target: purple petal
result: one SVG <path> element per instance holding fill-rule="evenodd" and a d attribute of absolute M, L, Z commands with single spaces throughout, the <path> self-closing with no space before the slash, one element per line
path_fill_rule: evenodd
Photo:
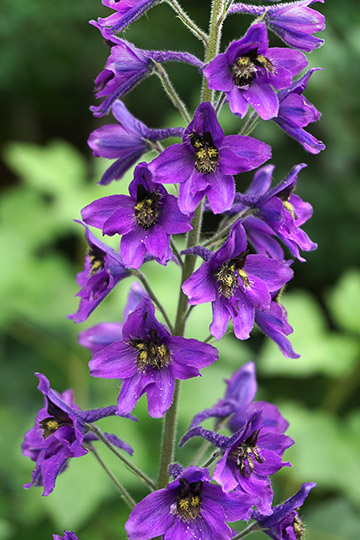
<path fill-rule="evenodd" d="M 130 540 L 148 540 L 163 535 L 172 524 L 174 520 L 174 516 L 170 512 L 170 506 L 176 501 L 174 493 L 167 489 L 161 489 L 150 494 L 137 504 L 130 514 L 129 518 L 125 525 L 126 534 Z"/>
<path fill-rule="evenodd" d="M 235 190 L 235 184 L 232 176 L 225 174 L 218 169 L 215 172 L 211 173 L 211 178 L 209 178 L 209 186 L 205 192 L 209 201 L 210 207 L 214 214 L 219 214 L 231 208 L 231 206 L 234 200 Z"/>
<path fill-rule="evenodd" d="M 159 156 L 149 163 L 148 167 L 153 176 L 152 181 L 159 183 L 181 183 L 191 176 L 194 169 L 194 154 L 182 144 L 174 144 L 165 149 Z"/>
<path fill-rule="evenodd" d="M 219 341 L 223 337 L 226 332 L 228 323 L 230 319 L 231 315 L 226 305 L 226 300 L 221 297 L 217 297 L 212 304 L 213 319 L 210 325 L 209 329 L 211 334 Z"/>
<path fill-rule="evenodd" d="M 213 277 L 210 270 L 209 264 L 204 263 L 199 269 L 194 272 L 191 277 L 186 280 L 182 286 L 182 290 L 187 297 L 190 305 L 194 305 L 213 301 L 216 299 L 217 291 L 215 279 Z"/>
<path fill-rule="evenodd" d="M 121 240 L 120 249 L 121 255 L 123 259 L 124 265 L 128 267 L 137 269 L 141 266 L 144 261 L 146 254 L 146 248 L 143 242 L 144 235 L 144 231 L 141 227 L 137 227 L 132 231 L 123 236 Z"/>
<path fill-rule="evenodd" d="M 207 80 L 209 88 L 214 89 L 220 91 L 230 92 L 234 86 L 233 78 L 226 54 L 222 53 L 214 58 L 205 68 L 202 72 Z"/>
<path fill-rule="evenodd" d="M 279 290 L 287 282 L 293 277 L 293 272 L 289 267 L 282 263 L 268 258 L 261 255 L 249 255 L 246 260 L 244 267 L 244 269 L 248 274 L 252 274 L 256 276 L 266 283 L 267 289 L 271 292 Z"/>
<path fill-rule="evenodd" d="M 82 209 L 81 213 L 83 221 L 89 225 L 102 229 L 103 225 L 120 206 L 124 208 L 129 207 L 134 207 L 130 197 L 123 195 L 114 195 L 106 197 L 97 200 Z"/>
<path fill-rule="evenodd" d="M 114 342 L 122 339 L 122 323 L 100 323 L 80 333 L 78 337 L 79 344 L 89 349 L 93 353 L 95 353 Z"/>
<path fill-rule="evenodd" d="M 243 92 L 244 97 L 248 103 L 252 106 L 263 120 L 268 120 L 272 118 L 277 116 L 279 108 L 279 104 L 277 96 L 273 89 L 267 84 L 259 84 L 254 82 L 247 90 Z"/>
<path fill-rule="evenodd" d="M 90 374 L 95 377 L 109 378 L 126 379 L 133 376 L 137 372 L 136 359 L 137 351 L 123 341 L 117 341 L 97 352 L 89 362 Z"/>
<path fill-rule="evenodd" d="M 154 374 L 153 380 L 155 384 L 149 384 L 146 389 L 148 402 L 148 411 L 150 416 L 154 418 L 162 418 L 171 405 L 174 391 L 174 378 L 170 370 L 171 369 L 163 368 Z"/>

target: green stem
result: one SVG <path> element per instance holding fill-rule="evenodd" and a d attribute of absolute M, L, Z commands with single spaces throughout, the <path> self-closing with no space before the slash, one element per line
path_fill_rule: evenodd
<path fill-rule="evenodd" d="M 181 268 L 183 269 L 184 265 L 183 260 L 180 254 L 174 241 L 173 242 L 172 238 L 170 242 L 171 248 L 179 263 Z"/>
<path fill-rule="evenodd" d="M 161 64 L 152 59 L 155 67 L 154 73 L 160 78 L 163 87 L 170 100 L 173 104 L 178 110 L 188 124 L 190 123 L 191 119 L 190 115 L 185 105 L 180 98 L 170 80 L 167 73 Z"/>
<path fill-rule="evenodd" d="M 240 134 L 245 136 L 250 134 L 256 126 L 259 120 L 259 117 L 255 110 L 253 111 L 248 118 L 245 123 L 240 132 Z"/>
<path fill-rule="evenodd" d="M 251 533 L 257 531 L 261 531 L 266 529 L 264 529 L 260 528 L 257 523 L 258 522 L 255 522 L 242 531 L 236 536 L 231 540 L 238 540 L 245 537 L 246 536 Z"/>
<path fill-rule="evenodd" d="M 224 237 L 230 230 L 233 224 L 240 219 L 245 217 L 249 214 L 252 213 L 252 209 L 245 209 L 247 210 L 243 210 L 237 214 L 230 220 L 226 226 L 216 233 L 209 239 L 203 243 L 203 247 L 207 247 L 217 241 Z"/>
<path fill-rule="evenodd" d="M 202 466 L 201 464 L 201 468 L 206 468 L 210 466 L 215 460 L 220 454 L 221 456 L 221 451 L 217 450 L 216 450 Z"/>
<path fill-rule="evenodd" d="M 225 16 L 224 0 L 213 0 L 212 5 L 211 15 L 209 29 L 209 37 L 208 46 L 206 47 L 205 60 L 205 64 L 209 63 L 218 54 L 220 45 L 222 27 Z M 201 101 L 209 101 L 213 104 L 214 91 L 208 88 L 206 79 L 204 78 Z"/>
<path fill-rule="evenodd" d="M 218 99 L 217 104 L 216 102 L 215 110 L 217 114 L 218 115 L 221 110 L 222 107 L 225 101 L 226 95 L 223 91 L 219 96 Z"/>
<path fill-rule="evenodd" d="M 148 486 L 152 490 L 156 489 L 154 482 L 144 473 L 129 461 L 126 457 L 122 455 L 116 447 L 109 441 L 98 427 L 92 424 L 86 424 L 86 427 L 96 434 L 99 439 L 124 463 L 127 467 L 130 470 Z"/>
<path fill-rule="evenodd" d="M 86 446 L 92 453 L 105 471 L 117 487 L 119 490 L 126 503 L 131 510 L 135 507 L 136 503 L 128 492 L 105 463 L 94 446 L 88 444 L 84 446 Z"/>
<path fill-rule="evenodd" d="M 173 327 L 171 322 L 164 308 L 152 290 L 144 275 L 139 271 L 137 270 L 132 270 L 132 274 L 138 279 L 140 280 L 146 291 L 157 307 L 162 314 L 171 332 L 173 333 Z"/>
<path fill-rule="evenodd" d="M 178 17 L 189 30 L 204 43 L 206 47 L 208 43 L 208 35 L 199 28 L 195 23 L 187 14 L 182 8 L 176 0 L 167 0 L 167 2 L 177 14 Z"/>

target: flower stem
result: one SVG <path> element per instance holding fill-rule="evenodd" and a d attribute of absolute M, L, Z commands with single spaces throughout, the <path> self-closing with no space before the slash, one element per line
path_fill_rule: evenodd
<path fill-rule="evenodd" d="M 182 257 L 180 254 L 174 241 L 173 242 L 172 238 L 170 242 L 171 248 L 179 263 L 182 270 L 184 265 Z"/>
<path fill-rule="evenodd" d="M 197 37 L 203 42 L 206 47 L 208 43 L 208 35 L 200 29 L 182 8 L 176 0 L 167 0 L 167 2 L 177 14 L 179 18 L 188 29 Z"/>
<path fill-rule="evenodd" d="M 201 468 L 206 468 L 210 466 L 215 460 L 217 457 L 221 455 L 221 451 L 217 450 L 208 458 L 208 459 L 202 466 L 201 464 Z"/>
<path fill-rule="evenodd" d="M 132 274 L 138 279 L 139 279 L 152 300 L 158 308 L 159 310 L 162 314 L 171 332 L 173 333 L 173 327 L 171 322 L 164 308 L 152 290 L 145 276 L 140 271 L 136 270 L 132 270 Z"/>
<path fill-rule="evenodd" d="M 96 434 L 99 439 L 124 463 L 127 467 L 129 469 L 138 477 L 152 490 L 156 489 L 154 482 L 146 475 L 119 452 L 117 448 L 109 441 L 98 427 L 94 425 L 90 424 L 86 424 L 86 428 L 87 427 Z"/>
<path fill-rule="evenodd" d="M 135 507 L 136 503 L 128 492 L 105 463 L 94 446 L 89 444 L 84 445 L 90 450 L 104 470 L 112 480 L 119 490 L 126 503 L 131 510 Z"/>
<path fill-rule="evenodd" d="M 250 525 L 245 529 L 238 534 L 237 536 L 233 537 L 233 539 L 231 540 L 238 540 L 244 537 L 253 532 L 258 531 L 265 530 L 258 526 L 257 522 L 254 522 L 254 523 Z"/>
<path fill-rule="evenodd" d="M 233 224 L 240 219 L 245 217 L 249 214 L 252 213 L 252 209 L 247 208 L 246 210 L 243 210 L 234 216 L 228 223 L 228 224 L 206 241 L 203 243 L 203 247 L 206 247 L 212 244 L 218 240 L 224 237 L 230 230 Z"/>
<path fill-rule="evenodd" d="M 173 104 L 179 111 L 182 116 L 187 123 L 190 123 L 191 119 L 190 115 L 185 105 L 180 98 L 171 82 L 167 73 L 161 64 L 152 59 L 155 67 L 155 73 L 160 79 L 163 87 L 170 100 Z"/>
<path fill-rule="evenodd" d="M 206 47 L 205 60 L 205 64 L 209 63 L 218 53 L 220 45 L 222 25 L 226 15 L 224 4 L 224 0 L 213 0 L 212 5 L 209 29 L 209 37 L 208 46 Z M 208 86 L 205 77 L 203 81 L 202 96 L 201 101 L 209 101 L 213 104 L 214 95 L 214 91 L 208 88 Z"/>

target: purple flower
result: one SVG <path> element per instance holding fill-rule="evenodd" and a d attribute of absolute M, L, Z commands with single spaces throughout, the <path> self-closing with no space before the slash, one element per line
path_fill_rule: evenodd
<path fill-rule="evenodd" d="M 149 9 L 161 1 L 162 0 L 102 0 L 102 4 L 112 9 L 116 10 L 116 12 L 105 18 L 99 18 L 98 22 L 101 27 L 104 28 L 104 32 L 110 35 L 120 32 L 137 19 Z M 96 21 L 90 21 L 91 25 Z"/>
<path fill-rule="evenodd" d="M 298 493 L 288 499 L 282 504 L 273 508 L 273 512 L 268 516 L 261 515 L 260 513 L 255 511 L 252 516 L 253 519 L 256 519 L 260 527 L 264 529 L 263 531 L 274 540 L 300 540 L 303 538 L 304 530 L 304 525 L 301 520 L 298 513 L 299 507 L 301 507 L 310 491 L 316 486 L 316 483 L 304 483 Z"/>
<path fill-rule="evenodd" d="M 268 27 L 274 32 L 286 43 L 292 47 L 308 52 L 323 45 L 324 40 L 313 36 L 315 32 L 324 30 L 325 26 L 325 17 L 320 13 L 308 7 L 308 6 L 317 1 L 324 3 L 324 0 L 302 0 L 289 4 L 274 6 L 267 10 L 264 20 Z"/>
<path fill-rule="evenodd" d="M 293 328 L 287 323 L 287 314 L 286 309 L 276 300 L 271 301 L 270 307 L 269 311 L 265 312 L 257 310 L 255 312 L 255 321 L 261 330 L 277 344 L 284 355 L 289 358 L 300 358 L 299 354 L 295 353 L 288 338 L 286 336 L 293 332 Z"/>
<path fill-rule="evenodd" d="M 25 434 L 22 449 L 22 454 L 29 457 L 37 463 L 32 474 L 32 482 L 24 485 L 25 489 L 34 486 L 44 486 L 43 496 L 47 496 L 53 491 L 58 474 L 64 471 L 70 458 L 81 457 L 88 452 L 83 446 L 84 442 L 97 440 L 96 436 L 87 432 L 86 423 L 94 422 L 104 417 L 116 414 L 116 406 L 86 411 L 81 411 L 79 407 L 74 403 L 72 390 L 68 390 L 61 394 L 51 389 L 48 379 L 40 373 L 35 373 L 39 380 L 38 388 L 45 397 L 45 405 L 37 414 L 33 428 Z M 131 447 L 119 439 L 115 435 L 105 434 L 110 441 L 130 454 L 132 453 Z"/>
<path fill-rule="evenodd" d="M 155 146 L 149 143 L 165 139 L 172 136 L 179 137 L 183 136 L 184 128 L 152 129 L 147 128 L 141 121 L 132 116 L 123 103 L 118 99 L 112 106 L 112 112 L 119 124 L 114 124 L 103 126 L 92 132 L 88 140 L 88 144 L 92 150 L 95 157 L 103 157 L 116 160 L 104 174 L 99 184 L 108 185 L 112 180 L 121 178 L 128 169 L 138 161 L 144 153 L 152 149 Z"/>
<path fill-rule="evenodd" d="M 280 289 L 292 277 L 293 273 L 289 267 L 279 262 L 260 255 L 248 255 L 246 234 L 240 220 L 233 225 L 228 238 L 221 248 L 214 253 L 209 252 L 208 259 L 183 285 L 183 291 L 188 296 L 190 306 L 212 301 L 213 315 L 213 320 L 210 326 L 210 332 L 218 341 L 225 334 L 228 322 L 232 316 L 234 327 L 234 333 L 238 339 L 247 339 L 254 324 L 255 309 L 265 311 L 270 309 L 271 293 Z"/>
<path fill-rule="evenodd" d="M 175 61 L 188 63 L 201 68 L 202 62 L 194 56 L 185 52 L 163 51 L 151 51 L 138 49 L 131 43 L 113 36 L 109 36 L 105 34 L 103 28 L 93 21 L 94 26 L 98 27 L 106 39 L 110 40 L 113 44 L 111 48 L 111 53 L 106 63 L 105 68 L 98 76 L 95 81 L 96 98 L 106 98 L 100 105 L 91 107 L 94 115 L 98 117 L 107 114 L 114 101 L 128 92 L 138 84 L 143 79 L 152 73 L 155 66 L 154 62 L 161 63 L 169 61 Z"/>
<path fill-rule="evenodd" d="M 227 386 L 224 398 L 218 401 L 214 406 L 195 415 L 190 425 L 190 429 L 198 426 L 206 419 L 213 417 L 217 419 L 217 426 L 224 420 L 229 417 L 227 425 L 232 432 L 237 431 L 245 425 L 250 414 L 255 410 L 262 410 L 264 415 L 264 427 L 269 431 L 275 431 L 281 433 L 285 432 L 289 424 L 281 415 L 276 406 L 266 402 L 253 402 L 257 389 L 257 385 L 254 362 L 248 362 L 233 374 L 230 380 L 226 380 Z"/>
<path fill-rule="evenodd" d="M 196 340 L 171 335 L 165 327 L 158 323 L 155 317 L 155 308 L 149 300 L 144 299 L 136 309 L 130 314 L 123 327 L 122 334 L 123 338 L 103 348 L 93 356 L 89 364 L 91 376 L 97 377 L 123 379 L 123 383 L 118 399 L 118 414 L 127 414 L 133 410 L 138 400 L 143 394 L 147 392 L 149 414 L 153 417 L 162 417 L 171 405 L 173 396 L 175 379 L 183 380 L 200 375 L 199 369 L 208 366 L 218 359 L 218 351 L 213 347 Z"/>
<path fill-rule="evenodd" d="M 278 98 L 274 90 L 289 87 L 294 76 L 298 74 L 307 64 L 307 60 L 301 52 L 284 48 L 269 48 L 266 27 L 264 23 L 258 23 L 251 26 L 243 38 L 230 44 L 226 52 L 218 55 L 205 67 L 204 72 L 209 88 L 225 92 L 232 112 L 242 117 L 246 114 L 249 104 L 253 107 L 262 119 L 267 120 L 277 116 L 279 107 Z"/>
<path fill-rule="evenodd" d="M 280 105 L 278 114 L 273 120 L 287 133 L 301 144 L 309 152 L 313 154 L 317 154 L 325 148 L 325 144 L 303 129 L 310 123 L 317 121 L 321 115 L 319 111 L 302 95 L 313 72 L 321 70 L 321 68 L 312 68 L 303 77 L 293 83 L 288 89 L 280 91 L 278 95 Z"/>
<path fill-rule="evenodd" d="M 170 146 L 149 164 L 149 168 L 154 175 L 153 181 L 164 183 L 180 183 L 178 204 L 180 209 L 183 213 L 192 213 L 206 194 L 212 211 L 216 214 L 221 213 L 230 208 L 234 199 L 235 189 L 233 175 L 254 169 L 270 158 L 272 149 L 267 145 L 251 137 L 236 135 L 225 136 L 217 120 L 216 113 L 211 104 L 206 102 L 199 105 L 194 114 L 194 118 L 185 131 L 182 144 L 175 144 Z"/>
<path fill-rule="evenodd" d="M 53 540 L 78 540 L 78 538 L 74 532 L 69 531 L 65 530 L 64 532 L 64 536 L 62 538 L 60 535 L 54 534 L 53 536 Z"/>
<path fill-rule="evenodd" d="M 78 337 L 79 344 L 89 349 L 94 354 L 108 345 L 114 342 L 122 339 L 122 333 L 123 323 L 100 323 L 80 333 Z M 142 299 L 149 298 L 147 294 L 137 282 L 134 282 L 131 287 L 129 294 L 127 303 L 124 310 L 124 319 L 126 320 L 129 314 L 136 309 Z"/>
<path fill-rule="evenodd" d="M 150 494 L 137 504 L 131 513 L 125 527 L 129 540 L 147 540 L 160 536 L 165 540 L 225 540 L 229 540 L 232 536 L 232 532 L 226 521 L 248 520 L 252 505 L 256 503 L 256 498 L 252 499 L 240 493 L 223 493 L 221 487 L 210 483 L 210 476 L 208 470 L 195 467 L 189 467 L 165 488 L 154 492 Z"/>
<path fill-rule="evenodd" d="M 236 488 L 240 491 L 259 499 L 256 508 L 266 515 L 271 513 L 271 503 L 273 494 L 269 477 L 284 466 L 290 466 L 289 462 L 282 462 L 281 457 L 286 449 L 295 443 L 290 437 L 274 431 L 269 431 L 264 425 L 262 411 L 255 410 L 248 419 L 244 426 L 230 438 L 199 427 L 194 428 L 187 432 L 180 443 L 180 447 L 189 439 L 195 436 L 201 436 L 223 451 L 223 455 L 216 465 L 213 478 L 217 482 L 222 485 L 224 491 L 228 492 Z"/>
<path fill-rule="evenodd" d="M 130 272 L 124 265 L 119 254 L 98 239 L 89 231 L 88 227 L 76 219 L 75 221 L 84 225 L 86 239 L 89 245 L 89 250 L 86 256 L 84 270 L 77 275 L 77 282 L 82 288 L 77 294 L 81 299 L 77 312 L 67 317 L 77 323 L 85 321 L 93 311 L 111 291 L 119 281 L 129 276 Z"/>
<path fill-rule="evenodd" d="M 113 195 L 96 200 L 82 210 L 82 218 L 88 224 L 102 229 L 103 233 L 109 235 L 122 234 L 120 249 L 123 262 L 128 267 L 138 269 L 142 264 L 147 254 L 157 260 L 160 264 L 165 265 L 171 259 L 170 238 L 171 234 L 179 234 L 191 230 L 191 218 L 182 214 L 178 207 L 176 197 L 167 193 L 164 187 L 154 182 L 146 163 L 140 163 L 134 170 L 134 179 L 129 186 L 130 196 L 120 195 Z"/>

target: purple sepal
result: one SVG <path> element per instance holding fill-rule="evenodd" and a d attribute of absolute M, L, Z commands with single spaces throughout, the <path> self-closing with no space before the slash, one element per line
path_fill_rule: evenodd
<path fill-rule="evenodd" d="M 254 325 L 255 309 L 265 311 L 270 310 L 271 298 L 271 293 L 279 290 L 285 283 L 291 279 L 293 272 L 287 265 L 261 255 L 248 255 L 246 234 L 242 224 L 239 220 L 232 227 L 228 238 L 220 249 L 216 252 L 194 272 L 192 276 L 185 281 L 182 287 L 183 291 L 188 297 L 190 306 L 212 301 L 213 319 L 209 329 L 211 333 L 218 341 L 225 334 L 228 321 L 233 318 L 234 332 L 238 339 L 247 339 Z"/>
<path fill-rule="evenodd" d="M 208 261 L 210 258 L 213 252 L 210 250 L 201 246 L 194 246 L 194 247 L 186 249 L 181 251 L 181 255 L 191 254 L 200 256 L 204 261 Z"/>
<path fill-rule="evenodd" d="M 130 455 L 133 455 L 133 450 L 131 446 L 125 442 L 115 435 L 104 432 L 103 434 L 108 441 L 115 446 L 125 451 Z M 98 441 L 99 439 L 96 435 L 95 433 L 90 433 L 85 434 L 84 441 L 87 442 Z M 127 416 L 130 417 L 131 415 Z"/>
<path fill-rule="evenodd" d="M 263 120 L 268 120 L 277 116 L 279 108 L 278 98 L 274 90 L 289 87 L 293 79 L 307 64 L 306 57 L 299 51 L 275 47 L 269 49 L 266 27 L 264 23 L 257 23 L 252 25 L 242 39 L 232 42 L 226 51 L 216 56 L 205 68 L 203 72 L 208 84 L 209 88 L 225 92 L 231 111 L 240 117 L 244 117 L 250 104 Z"/>
<path fill-rule="evenodd" d="M 191 214 L 205 195 L 212 210 L 216 215 L 230 209 L 234 199 L 235 189 L 233 175 L 254 169 L 270 158 L 272 149 L 267 145 L 251 137 L 236 135 L 225 136 L 217 120 L 216 112 L 210 103 L 206 102 L 200 104 L 196 110 L 193 119 L 185 131 L 182 144 L 175 144 L 170 146 L 149 164 L 149 168 L 153 175 L 153 181 L 160 183 L 180 183 L 178 204 L 182 213 Z"/>
<path fill-rule="evenodd" d="M 111 291 L 119 281 L 130 275 L 130 271 L 125 267 L 119 254 L 98 239 L 91 233 L 86 225 L 80 221 L 74 220 L 85 227 L 85 236 L 89 246 L 89 253 L 85 258 L 85 263 L 84 270 L 77 275 L 77 281 L 81 288 L 77 295 L 81 299 L 77 312 L 67 317 L 77 323 L 85 321 L 93 311 Z"/>
<path fill-rule="evenodd" d="M 91 411 L 82 411 L 74 402 L 72 390 L 67 390 L 61 394 L 51 389 L 48 379 L 40 373 L 35 373 L 39 380 L 38 388 L 42 393 L 45 399 L 45 405 L 37 414 L 33 428 L 25 434 L 22 449 L 23 455 L 30 457 L 36 464 L 32 474 L 32 482 L 25 484 L 25 489 L 34 486 L 44 486 L 43 496 L 47 496 L 53 491 L 58 474 L 64 471 L 70 458 L 80 457 L 89 452 L 83 446 L 88 430 L 85 423 L 95 421 L 101 418 L 118 413 L 115 407 L 102 408 Z"/>
<path fill-rule="evenodd" d="M 303 505 L 306 498 L 311 490 L 316 487 L 317 483 L 304 483 L 298 493 L 286 500 L 283 504 L 273 507 L 271 515 L 266 516 L 257 511 L 253 511 L 252 518 L 256 520 L 265 533 L 274 540 L 296 540 L 303 537 L 304 527 L 298 513 L 299 508 Z"/>
<path fill-rule="evenodd" d="M 95 157 L 103 157 L 116 160 L 107 170 L 104 174 L 99 184 L 106 185 L 112 181 L 120 179 L 131 166 L 138 162 L 143 154 L 153 148 L 148 141 L 153 142 L 171 137 L 182 137 L 185 128 L 150 129 L 132 115 L 120 100 L 116 100 L 112 107 L 112 112 L 118 124 L 105 125 L 93 131 L 88 140 L 88 144 L 92 150 Z"/>
<path fill-rule="evenodd" d="M 268 9 L 265 15 L 264 20 L 268 27 L 274 32 L 286 43 L 292 47 L 308 52 L 323 45 L 324 40 L 313 36 L 314 33 L 324 30 L 325 26 L 325 17 L 320 13 L 308 7 L 310 5 L 317 1 L 324 3 L 324 0 L 302 0 L 289 4 L 281 5 Z"/>
<path fill-rule="evenodd" d="M 102 0 L 102 4 L 117 11 L 106 18 L 98 18 L 98 23 L 103 29 L 105 34 L 110 34 L 108 35 L 116 34 L 122 31 L 142 15 L 149 9 L 161 1 L 162 0 Z M 90 21 L 91 25 L 94 21 Z"/>
<path fill-rule="evenodd" d="M 257 497 L 252 498 L 240 493 L 223 493 L 221 487 L 210 483 L 210 476 L 208 470 L 195 467 L 188 467 L 172 482 L 165 488 L 151 493 L 136 505 L 130 515 L 125 527 L 129 540 L 149 540 L 160 535 L 165 540 L 189 540 L 196 538 L 203 540 L 230 540 L 232 536 L 232 531 L 225 521 L 248 520 L 251 514 L 253 504 L 257 504 Z"/>
<path fill-rule="evenodd" d="M 118 234 L 122 235 L 120 249 L 122 260 L 127 267 L 138 269 L 143 263 L 147 256 L 154 258 L 161 264 L 165 266 L 172 257 L 170 246 L 171 235 L 187 232 L 192 229 L 190 216 L 186 216 L 180 212 L 175 196 L 168 194 L 164 187 L 154 182 L 146 162 L 137 165 L 134 172 L 134 179 L 129 186 L 130 196 L 120 195 L 113 195 L 96 200 L 84 208 L 81 213 L 84 221 L 88 224 L 102 229 L 103 234 L 110 235 Z"/>
<path fill-rule="evenodd" d="M 115 342 L 97 352 L 93 357 L 89 364 L 91 376 L 99 377 L 122 379 L 123 383 L 118 399 L 118 414 L 122 415 L 130 413 L 134 408 L 139 398 L 145 393 L 147 394 L 149 415 L 153 417 L 162 417 L 172 404 L 175 379 L 183 380 L 200 375 L 200 369 L 209 365 L 216 361 L 218 357 L 218 351 L 212 346 L 193 339 L 171 336 L 167 329 L 155 319 L 155 308 L 149 300 L 145 298 L 134 311 L 130 314 L 123 327 L 123 340 Z"/>
<path fill-rule="evenodd" d="M 293 138 L 297 140 L 307 151 L 313 154 L 317 154 L 325 148 L 325 144 L 303 129 L 309 124 L 318 120 L 322 114 L 302 95 L 313 72 L 321 70 L 321 68 L 312 68 L 303 77 L 296 81 L 286 90 L 281 90 L 278 95 L 279 101 L 279 111 L 277 117 L 273 119 L 281 128 Z"/>
<path fill-rule="evenodd" d="M 53 536 L 53 540 L 78 540 L 78 538 L 74 532 L 69 531 L 65 530 L 64 532 L 64 536 L 62 537 L 59 535 L 55 534 L 51 535 Z"/>
<path fill-rule="evenodd" d="M 142 80 L 153 72 L 155 66 L 154 61 L 160 63 L 171 61 L 175 61 L 189 63 L 198 67 L 202 66 L 202 62 L 194 56 L 188 53 L 168 51 L 151 51 L 138 49 L 131 43 L 116 37 L 106 34 L 106 29 L 93 20 L 91 24 L 99 29 L 105 38 L 113 43 L 110 55 L 106 63 L 105 68 L 98 76 L 95 81 L 95 90 L 97 98 L 105 98 L 103 102 L 98 106 L 89 107 L 97 118 L 108 113 L 115 100 L 124 95 L 132 89 Z"/>

